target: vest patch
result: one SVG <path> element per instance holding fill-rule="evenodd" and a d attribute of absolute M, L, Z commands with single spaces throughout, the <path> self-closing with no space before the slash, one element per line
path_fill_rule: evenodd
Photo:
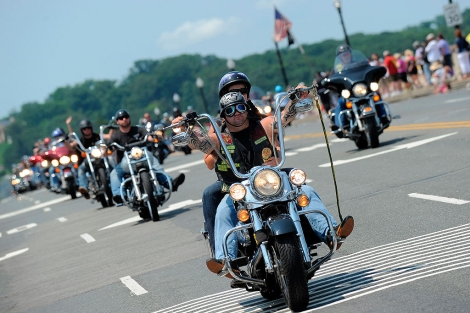
<path fill-rule="evenodd" d="M 268 139 L 266 138 L 268 137 L 264 136 L 260 138 L 255 141 L 254 143 L 257 145 L 262 142 Z"/>

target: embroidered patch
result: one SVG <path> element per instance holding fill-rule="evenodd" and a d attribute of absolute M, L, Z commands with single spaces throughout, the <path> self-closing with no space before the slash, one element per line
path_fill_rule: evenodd
<path fill-rule="evenodd" d="M 267 148 L 263 148 L 262 153 L 262 157 L 264 162 L 265 162 L 272 156 L 272 152 L 271 149 L 270 149 L 266 147 Z"/>
<path fill-rule="evenodd" d="M 268 137 L 264 136 L 255 141 L 256 146 L 257 145 L 262 142 L 268 139 L 266 138 Z"/>
<path fill-rule="evenodd" d="M 232 139 L 230 135 L 225 133 L 222 133 L 222 137 L 225 143 L 227 144 L 231 144 L 233 143 Z"/>

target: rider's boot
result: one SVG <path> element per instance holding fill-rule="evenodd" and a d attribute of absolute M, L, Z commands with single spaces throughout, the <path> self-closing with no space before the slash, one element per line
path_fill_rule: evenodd
<path fill-rule="evenodd" d="M 352 216 L 346 216 L 336 230 L 336 234 L 338 239 L 336 250 L 340 248 L 342 244 L 342 241 L 348 237 L 351 233 L 353 231 L 354 225 L 354 220 Z"/>
<path fill-rule="evenodd" d="M 78 190 L 82 195 L 84 198 L 88 200 L 89 198 L 90 200 L 90 196 L 86 188 L 82 187 L 79 187 Z"/>

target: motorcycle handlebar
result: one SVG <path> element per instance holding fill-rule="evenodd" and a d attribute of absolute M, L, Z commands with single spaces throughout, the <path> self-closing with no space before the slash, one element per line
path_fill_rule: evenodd
<path fill-rule="evenodd" d="M 150 133 L 149 133 L 145 135 L 145 136 L 142 140 L 131 143 L 125 144 L 124 146 L 117 144 L 119 143 L 114 142 L 110 144 L 111 147 L 115 147 L 119 150 L 124 151 L 128 151 L 134 147 L 141 146 L 147 143 L 149 141 L 147 140 Z"/>

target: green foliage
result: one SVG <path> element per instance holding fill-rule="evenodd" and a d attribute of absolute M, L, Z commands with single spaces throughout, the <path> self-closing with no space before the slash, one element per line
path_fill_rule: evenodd
<path fill-rule="evenodd" d="M 135 61 L 128 74 L 120 83 L 110 80 L 95 81 L 89 80 L 74 86 L 60 87 L 50 94 L 44 103 L 31 102 L 23 105 L 20 112 L 12 112 L 9 117 L 13 121 L 6 129 L 6 134 L 12 138 L 12 144 L 0 144 L 0 163 L 7 169 L 24 155 L 31 154 L 34 142 L 50 135 L 53 129 L 60 127 L 66 129 L 65 119 L 73 115 L 72 128 L 77 131 L 80 120 L 86 118 L 92 121 L 97 132 L 99 126 L 108 122 L 118 109 L 123 108 L 131 113 L 133 122 L 137 123 L 144 112 L 149 112 L 155 119 L 154 110 L 157 106 L 162 113 L 167 112 L 171 115 L 174 107 L 173 94 L 178 93 L 182 99 L 178 105 L 181 111 L 185 111 L 191 105 L 197 113 L 205 111 L 200 91 L 195 83 L 199 76 L 204 80 L 203 92 L 207 101 L 209 113 L 215 114 L 218 108 L 218 84 L 221 77 L 227 71 L 226 60 L 212 55 L 205 56 L 197 55 L 182 55 L 159 60 L 141 60 Z M 422 41 L 428 33 L 443 33 L 450 43 L 454 40 L 453 28 L 447 27 L 443 16 L 439 16 L 431 21 L 423 22 L 417 26 L 409 26 L 398 32 L 385 32 L 378 34 L 364 34 L 360 33 L 349 35 L 352 48 L 361 50 L 367 55 L 374 53 L 381 55 L 383 51 L 402 52 L 406 49 L 412 49 L 412 43 L 417 40 Z M 332 67 L 335 49 L 342 41 L 333 39 L 329 39 L 318 43 L 302 45 L 306 54 L 301 54 L 295 45 L 288 48 L 280 47 L 280 52 L 290 85 L 297 85 L 300 81 L 311 85 L 316 71 L 329 71 Z M 272 91 L 276 85 L 285 85 L 276 51 L 273 45 L 273 49 L 261 54 L 249 55 L 236 61 L 236 69 L 245 72 L 253 84 L 266 91 Z M 463 30 L 470 29 L 470 9 L 466 9 L 462 14 L 466 25 L 461 25 Z"/>

